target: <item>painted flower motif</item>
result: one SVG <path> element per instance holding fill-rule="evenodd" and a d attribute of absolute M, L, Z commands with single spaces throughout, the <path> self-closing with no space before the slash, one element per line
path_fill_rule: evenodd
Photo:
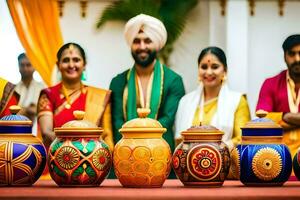
<path fill-rule="evenodd" d="M 221 156 L 217 149 L 216 150 L 213 146 L 205 145 L 200 145 L 196 146 L 192 149 L 191 150 L 188 155 L 188 169 L 191 174 L 191 175 L 197 179 L 207 181 L 207 180 L 211 180 L 216 177 L 219 173 L 221 169 L 221 162 L 222 164 Z"/>
<path fill-rule="evenodd" d="M 195 156 L 193 160 L 193 164 L 195 165 L 195 169 L 200 172 L 200 173 L 204 175 L 208 175 L 215 171 L 217 162 L 215 154 L 210 151 L 206 149 L 202 149 L 202 150 L 198 152 Z"/>
<path fill-rule="evenodd" d="M 94 154 L 92 158 L 92 161 L 94 165 L 98 170 L 102 170 L 106 167 L 108 162 L 109 162 L 111 158 L 110 154 L 107 149 L 102 148 L 100 149 L 98 149 Z"/>
<path fill-rule="evenodd" d="M 67 146 L 60 148 L 56 156 L 56 159 L 59 165 L 63 168 L 68 170 L 74 168 L 72 167 L 76 166 L 79 161 L 80 157 L 76 150 L 72 147 Z"/>
<path fill-rule="evenodd" d="M 173 156 L 172 162 L 173 164 L 174 169 L 177 169 L 179 167 L 180 161 L 179 157 L 177 156 Z"/>

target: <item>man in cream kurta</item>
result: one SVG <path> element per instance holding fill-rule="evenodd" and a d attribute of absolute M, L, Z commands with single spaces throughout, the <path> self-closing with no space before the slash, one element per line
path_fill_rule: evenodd
<path fill-rule="evenodd" d="M 23 53 L 18 56 L 19 73 L 20 71 L 21 76 L 21 80 L 16 86 L 15 90 L 20 96 L 19 105 L 23 108 L 20 112 L 20 114 L 27 116 L 29 119 L 33 121 L 33 133 L 36 134 L 37 132 L 36 113 L 37 108 L 36 107 L 40 92 L 44 87 L 42 83 L 35 81 L 33 77 L 34 69 L 30 62 L 25 53 Z"/>
<path fill-rule="evenodd" d="M 129 20 L 125 27 L 125 37 L 128 44 L 130 46 L 132 55 L 135 61 L 134 66 L 113 78 L 110 84 L 110 88 L 112 91 L 112 117 L 114 137 L 114 143 L 118 142 L 122 137 L 119 130 L 123 124 L 127 121 L 137 117 L 137 108 L 150 108 L 151 111 L 148 117 L 158 120 L 167 131 L 163 136 L 170 146 L 173 151 L 175 147 L 174 134 L 172 129 L 176 112 L 180 98 L 185 94 L 182 79 L 180 76 L 160 62 L 156 55 L 159 50 L 164 47 L 167 40 L 167 32 L 162 22 L 155 18 L 147 15 L 141 14 Z"/>

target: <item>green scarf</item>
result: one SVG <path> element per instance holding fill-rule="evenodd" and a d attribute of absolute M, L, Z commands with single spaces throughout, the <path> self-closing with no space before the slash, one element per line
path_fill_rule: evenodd
<path fill-rule="evenodd" d="M 154 70 L 152 88 L 150 102 L 150 107 L 151 111 L 148 117 L 154 119 L 158 118 L 157 117 L 159 108 L 161 101 L 163 86 L 163 67 L 160 63 L 158 59 L 157 60 L 154 66 Z M 127 117 L 127 121 L 138 117 L 137 113 L 136 92 L 136 83 L 135 79 L 136 71 L 134 66 L 128 73 L 128 82 L 127 87 L 128 87 L 127 110 L 127 115 L 124 115 Z"/>

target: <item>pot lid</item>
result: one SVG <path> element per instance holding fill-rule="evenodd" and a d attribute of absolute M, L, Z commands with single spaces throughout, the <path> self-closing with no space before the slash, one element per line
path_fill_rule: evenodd
<path fill-rule="evenodd" d="M 138 108 L 137 110 L 138 116 L 139 117 L 126 122 L 122 127 L 120 130 L 120 132 L 142 131 L 149 132 L 147 131 L 156 132 L 165 132 L 166 130 L 160 123 L 159 121 L 147 117 L 151 111 L 147 108 Z"/>
<path fill-rule="evenodd" d="M 216 127 L 209 125 L 201 125 L 201 124 L 199 125 L 190 127 L 190 128 L 185 131 L 182 131 L 181 134 L 183 137 L 183 139 L 184 141 L 189 140 L 200 140 L 209 141 L 214 142 L 212 141 L 218 142 L 216 141 L 221 141 L 222 135 L 223 137 L 223 132 L 216 128 Z"/>
<path fill-rule="evenodd" d="M 32 121 L 30 119 L 23 115 L 19 115 L 17 114 L 21 109 L 21 107 L 16 105 L 13 105 L 9 107 L 9 109 L 11 113 L 11 115 L 7 115 L 1 118 L 0 121 L 0 125 L 26 125 L 26 126 L 30 125 L 30 126 L 32 125 Z"/>
<path fill-rule="evenodd" d="M 205 134 L 208 133 L 223 134 L 224 133 L 215 127 L 211 125 L 196 125 L 198 126 L 193 126 L 189 128 L 185 131 L 181 132 L 184 134 L 188 134 L 189 133 L 193 134 L 198 133 L 198 134 L 205 133 Z"/>
<path fill-rule="evenodd" d="M 77 110 L 73 112 L 73 114 L 75 118 L 75 120 L 70 121 L 64 124 L 63 126 L 59 128 L 55 128 L 54 130 L 56 133 L 61 132 L 86 132 L 88 131 L 89 133 L 94 132 L 103 132 L 103 129 L 99 127 L 98 127 L 93 123 L 84 119 L 85 113 L 84 111 Z"/>
<path fill-rule="evenodd" d="M 272 129 L 281 129 L 281 126 L 277 124 L 272 120 L 268 118 L 264 118 L 267 116 L 268 112 L 262 110 L 258 110 L 256 113 L 256 115 L 258 118 L 252 120 L 246 123 L 246 124 L 242 129 L 251 128 L 255 128 Z"/>

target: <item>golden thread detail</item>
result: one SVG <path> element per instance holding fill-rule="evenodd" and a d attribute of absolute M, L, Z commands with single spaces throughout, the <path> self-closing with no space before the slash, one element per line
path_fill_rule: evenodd
<path fill-rule="evenodd" d="M 280 155 L 275 149 L 268 147 L 264 148 L 263 148 L 256 152 L 256 153 L 253 158 L 252 163 L 252 169 L 254 173 L 257 177 L 258 178 L 265 181 L 268 181 L 272 180 L 277 177 L 280 173 L 282 169 L 282 159 Z"/>

